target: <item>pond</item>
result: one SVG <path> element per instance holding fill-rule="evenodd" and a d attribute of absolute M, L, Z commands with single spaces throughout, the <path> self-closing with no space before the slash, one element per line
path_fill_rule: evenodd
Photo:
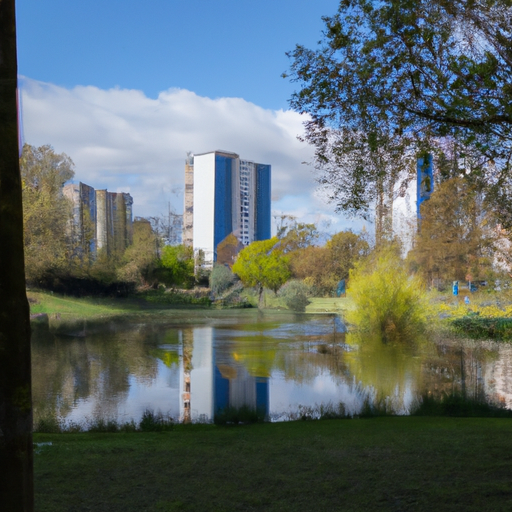
<path fill-rule="evenodd" d="M 352 414 L 359 412 L 365 402 L 384 401 L 395 413 L 406 414 L 421 394 L 459 391 L 502 403 L 512 409 L 512 347 L 508 344 L 447 339 L 393 346 L 347 334 L 339 318 L 331 315 L 296 315 L 288 312 L 243 310 L 239 311 L 178 311 L 154 320 L 113 321 L 99 326 L 89 324 L 61 328 L 57 334 L 34 334 L 32 345 L 34 419 L 55 416 L 66 422 L 86 423 L 99 418 L 121 422 L 139 421 L 146 408 L 181 421 L 211 421 L 216 412 L 227 407 L 256 407 L 273 421 L 318 415 L 322 409 L 330 408 Z"/>

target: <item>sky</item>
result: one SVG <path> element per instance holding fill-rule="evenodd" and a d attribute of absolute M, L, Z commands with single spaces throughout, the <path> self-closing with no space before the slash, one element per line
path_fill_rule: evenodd
<path fill-rule="evenodd" d="M 17 4 L 18 68 L 20 77 L 23 141 L 35 146 L 51 144 L 57 153 L 67 153 L 75 163 L 75 181 L 116 192 L 129 192 L 134 200 L 134 216 L 151 216 L 166 213 L 169 204 L 179 214 L 183 209 L 184 165 L 187 150 L 197 154 L 220 149 L 238 153 L 242 158 L 272 165 L 272 209 L 275 214 L 295 215 L 300 222 L 315 222 L 331 232 L 349 228 L 358 229 L 362 225 L 334 213 L 334 207 L 325 203 L 318 191 L 311 165 L 313 149 L 296 138 L 303 132 L 303 117 L 289 109 L 288 101 L 296 86 L 280 76 L 289 69 L 290 62 L 286 55 L 298 43 L 314 49 L 323 31 L 322 16 L 335 14 L 338 4 L 337 0 L 189 0 L 185 1 L 169 0 L 90 0 L 86 2 L 63 0 L 25 0 Z"/>

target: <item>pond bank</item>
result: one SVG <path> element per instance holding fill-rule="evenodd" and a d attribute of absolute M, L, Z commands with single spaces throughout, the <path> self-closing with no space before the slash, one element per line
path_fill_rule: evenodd
<path fill-rule="evenodd" d="M 311 421 L 229 427 L 206 425 L 177 425 L 172 432 L 121 434 L 34 434 L 36 508 L 39 512 L 81 510 L 134 512 L 142 510 L 183 511 L 246 510 L 262 511 L 333 510 L 376 510 L 455 511 L 508 510 L 512 508 L 512 457 L 512 420 L 490 418 L 434 418 L 389 417 L 364 420 Z"/>

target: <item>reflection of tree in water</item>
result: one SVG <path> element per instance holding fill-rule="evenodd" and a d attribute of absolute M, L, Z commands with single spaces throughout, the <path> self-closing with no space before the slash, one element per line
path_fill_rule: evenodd
<path fill-rule="evenodd" d="M 498 343 L 458 339 L 448 339 L 440 343 L 432 344 L 433 348 L 423 362 L 423 392 L 427 392 L 437 397 L 441 397 L 445 394 L 460 393 L 464 396 L 479 398 L 483 398 L 492 393 L 492 382 L 485 378 L 485 374 L 489 373 L 489 369 L 495 367 L 495 361 L 499 361 Z"/>
<path fill-rule="evenodd" d="M 65 416 L 71 409 L 77 400 L 88 397 L 90 393 L 90 360 L 84 340 L 70 339 L 65 345 L 51 339 L 40 339 L 37 335 L 32 337 L 32 380 L 34 412 L 34 419 L 50 415 Z"/>
<path fill-rule="evenodd" d="M 380 336 L 372 336 L 368 333 L 349 333 L 346 338 L 347 344 L 355 348 L 345 354 L 345 361 L 350 372 L 353 376 L 362 393 L 370 395 L 376 402 L 384 402 L 396 412 L 403 410 L 405 405 L 404 400 L 406 393 L 410 392 L 414 393 L 418 388 L 421 371 L 421 360 L 418 356 L 419 346 L 415 343 L 384 343 Z"/>
<path fill-rule="evenodd" d="M 280 371 L 286 380 L 292 380 L 300 384 L 312 383 L 316 377 L 327 371 L 334 376 L 344 377 L 346 370 L 343 360 L 344 333 L 307 335 L 296 334 L 294 339 L 276 339 L 268 336 L 263 330 L 259 333 L 254 332 L 251 336 L 236 336 L 231 339 L 229 345 L 217 349 L 217 360 L 221 360 L 227 365 L 229 360 L 242 365 L 252 377 L 269 377 L 273 371 Z"/>
<path fill-rule="evenodd" d="M 105 418 L 116 417 L 119 404 L 125 401 L 128 393 L 130 374 L 140 382 L 150 382 L 155 379 L 158 369 L 157 363 L 151 352 L 162 340 L 165 331 L 149 326 L 144 326 L 136 329 L 117 331 L 110 329 L 100 334 L 89 335 L 83 338 L 69 338 L 63 337 L 43 340 L 35 337 L 32 344 L 32 371 L 34 406 L 34 416 L 36 420 L 42 416 L 55 415 L 64 418 L 79 400 L 94 399 L 93 414 Z"/>

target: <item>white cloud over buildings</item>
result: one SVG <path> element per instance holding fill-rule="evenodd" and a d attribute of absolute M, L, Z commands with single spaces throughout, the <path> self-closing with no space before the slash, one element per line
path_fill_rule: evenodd
<path fill-rule="evenodd" d="M 82 181 L 96 188 L 107 188 L 111 191 L 129 192 L 134 197 L 134 214 L 142 216 L 157 215 L 166 211 L 169 200 L 177 212 L 182 212 L 184 172 L 184 162 L 187 151 L 201 153 L 219 149 L 236 152 L 246 159 L 272 164 L 272 210 L 297 215 L 299 220 L 308 222 L 329 221 L 333 232 L 348 227 L 352 224 L 334 213 L 333 209 L 318 199 L 311 167 L 301 163 L 312 159 L 312 149 L 296 138 L 302 131 L 302 117 L 294 111 L 267 110 L 239 98 L 206 98 L 184 89 L 171 89 L 161 92 L 156 99 L 149 98 L 141 91 L 115 88 L 106 91 L 93 86 L 79 86 L 69 89 L 23 77 L 20 81 L 24 141 L 32 145 L 51 144 L 56 151 L 68 154 L 76 165 L 75 181 Z"/>

